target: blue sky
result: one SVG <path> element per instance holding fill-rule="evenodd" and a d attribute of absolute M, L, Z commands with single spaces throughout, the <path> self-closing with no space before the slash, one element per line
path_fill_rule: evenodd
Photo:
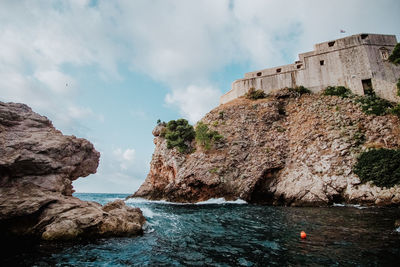
<path fill-rule="evenodd" d="M 154 147 L 151 132 L 158 119 L 166 121 L 183 117 L 194 123 L 218 104 L 219 96 L 228 91 L 233 80 L 243 77 L 245 72 L 291 63 L 296 60 L 299 53 L 313 50 L 313 44 L 363 32 L 393 34 L 400 40 L 400 1 L 348 0 L 344 1 L 304 0 L 298 1 L 224 0 L 196 1 L 186 0 L 96 1 L 82 0 L 60 1 L 27 1 L 2 0 L 0 4 L 0 101 L 26 103 L 35 111 L 51 119 L 54 125 L 65 134 L 78 136 L 90 140 L 101 153 L 101 159 L 97 174 L 73 182 L 77 192 L 120 192 L 133 193 L 145 179 Z M 346 34 L 339 33 L 342 28 Z"/>

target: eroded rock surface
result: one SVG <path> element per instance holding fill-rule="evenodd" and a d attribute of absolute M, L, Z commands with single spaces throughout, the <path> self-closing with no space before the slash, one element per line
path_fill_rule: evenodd
<path fill-rule="evenodd" d="M 166 140 L 160 136 L 163 125 L 157 126 L 153 132 L 155 148 L 149 173 L 144 183 L 133 196 L 181 202 L 193 202 L 222 197 L 229 199 L 241 198 L 249 202 L 290 205 L 324 205 L 340 202 L 385 205 L 400 205 L 400 187 L 382 188 L 369 184 L 361 184 L 359 179 L 352 171 L 357 155 L 368 147 L 381 147 L 394 149 L 400 147 L 400 136 L 399 119 L 393 115 L 379 116 L 365 115 L 351 99 L 318 95 L 304 95 L 300 97 L 287 91 L 279 91 L 275 96 L 260 100 L 254 101 L 241 98 L 220 106 L 208 113 L 202 120 L 225 137 L 223 141 L 217 144 L 209 151 L 204 150 L 193 142 L 192 146 L 196 148 L 195 152 L 187 155 L 179 153 L 176 149 L 167 149 Z"/>
<path fill-rule="evenodd" d="M 51 122 L 45 117 L 33 112 L 27 105 L 0 102 L 0 236 L 30 236 L 49 240 L 60 239 L 70 239 L 87 237 L 134 235 L 140 233 L 145 220 L 140 210 L 126 206 L 122 201 L 113 202 L 103 206 L 94 202 L 86 202 L 72 196 L 72 181 L 96 172 L 99 161 L 100 153 L 96 151 L 91 143 L 84 139 L 64 135 L 53 127 Z"/>

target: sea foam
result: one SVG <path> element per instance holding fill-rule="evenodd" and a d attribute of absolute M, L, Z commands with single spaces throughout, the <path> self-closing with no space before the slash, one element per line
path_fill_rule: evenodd
<path fill-rule="evenodd" d="M 212 198 L 205 201 L 202 201 L 194 203 L 186 203 L 170 202 L 163 200 L 149 200 L 142 198 L 131 198 L 127 200 L 124 201 L 127 203 L 133 204 L 138 203 L 154 203 L 158 204 L 179 205 L 199 205 L 220 204 L 247 204 L 247 202 L 241 199 L 240 199 L 229 201 L 224 198 Z"/>

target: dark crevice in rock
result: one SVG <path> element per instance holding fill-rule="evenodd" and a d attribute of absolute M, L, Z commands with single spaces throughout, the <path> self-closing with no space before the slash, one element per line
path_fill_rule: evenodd
<path fill-rule="evenodd" d="M 16 236 L 29 236 L 34 239 L 40 238 L 40 234 L 41 227 L 37 227 L 40 220 L 40 217 L 45 210 L 52 204 L 57 202 L 57 200 L 51 200 L 43 205 L 35 212 L 31 214 L 13 217 L 5 220 L 0 220 L 0 238 L 12 238 Z"/>
<path fill-rule="evenodd" d="M 272 204 L 274 201 L 274 192 L 271 192 L 270 187 L 271 183 L 276 179 L 281 168 L 272 168 L 274 169 L 269 169 L 265 170 L 260 178 L 256 183 L 254 186 L 252 191 L 249 197 L 248 202 L 252 203 L 265 204 Z"/>

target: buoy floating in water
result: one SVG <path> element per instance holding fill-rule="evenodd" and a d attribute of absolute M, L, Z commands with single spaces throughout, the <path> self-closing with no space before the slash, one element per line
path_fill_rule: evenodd
<path fill-rule="evenodd" d="M 300 235 L 301 239 L 305 239 L 307 235 L 306 234 L 304 231 L 301 231 Z"/>

